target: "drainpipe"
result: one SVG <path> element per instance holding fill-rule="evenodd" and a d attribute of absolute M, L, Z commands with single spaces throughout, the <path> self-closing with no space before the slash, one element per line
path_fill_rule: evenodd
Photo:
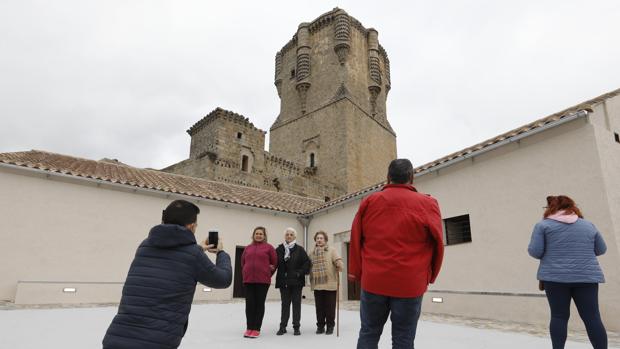
<path fill-rule="evenodd" d="M 306 249 L 307 253 L 310 253 L 308 245 L 308 230 L 309 224 L 311 220 L 311 216 L 298 216 L 297 219 L 299 223 L 303 226 L 303 232 L 304 248 Z M 306 285 L 309 285 L 309 275 L 305 276 L 306 281 Z M 302 298 L 304 299 L 307 297 L 304 295 L 302 295 Z"/>
<path fill-rule="evenodd" d="M 311 218 L 310 216 L 298 216 L 297 219 L 303 227 L 303 233 L 304 247 L 307 251 L 308 249 L 308 229 Z"/>

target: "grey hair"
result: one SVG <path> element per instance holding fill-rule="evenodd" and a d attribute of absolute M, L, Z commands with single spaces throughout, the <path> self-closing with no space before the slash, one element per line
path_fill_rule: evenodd
<path fill-rule="evenodd" d="M 294 237 L 297 237 L 297 232 L 294 228 L 290 227 L 287 227 L 284 232 L 285 232 L 285 233 L 289 231 L 294 232 L 292 233 L 296 236 Z"/>

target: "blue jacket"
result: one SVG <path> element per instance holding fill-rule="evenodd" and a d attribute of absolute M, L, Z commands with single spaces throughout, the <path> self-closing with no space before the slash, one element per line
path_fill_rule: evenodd
<path fill-rule="evenodd" d="M 177 225 L 166 225 L 162 224 L 152 228 L 147 239 L 142 242 L 130 267 L 124 286 L 118 312 L 108 329 L 103 341 L 103 347 L 113 349 L 164 348 L 177 348 L 187 328 L 189 314 L 197 282 L 213 288 L 226 288 L 231 284 L 232 276 L 230 257 L 225 251 L 218 252 L 215 266 L 197 243 L 193 233 L 184 227 Z"/>
<path fill-rule="evenodd" d="M 605 282 L 604 276 L 596 257 L 605 253 L 607 248 L 602 236 L 591 222 L 580 218 L 575 223 L 564 223 L 550 219 L 545 219 L 536 224 L 533 231 L 528 249 L 529 254 L 535 258 L 540 259 L 540 263 L 537 276 L 538 280 L 565 283 L 601 283 Z"/>

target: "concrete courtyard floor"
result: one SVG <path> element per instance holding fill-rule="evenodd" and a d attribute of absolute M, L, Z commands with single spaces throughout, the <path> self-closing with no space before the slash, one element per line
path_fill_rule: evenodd
<path fill-rule="evenodd" d="M 359 314 L 354 303 L 344 303 L 340 312 L 340 336 L 315 335 L 314 305 L 305 303 L 302 307 L 301 336 L 293 336 L 291 331 L 283 336 L 276 336 L 279 320 L 280 303 L 268 301 L 261 337 L 257 339 L 246 339 L 241 336 L 245 328 L 244 302 L 218 303 L 195 304 L 192 309 L 188 331 L 180 348 L 194 349 L 211 348 L 276 348 L 296 349 L 337 348 L 355 348 L 359 324 Z M 23 348 L 100 348 L 103 335 L 116 312 L 116 306 L 109 305 L 72 307 L 21 307 L 8 304 L 0 304 L 0 348 L 18 349 Z M 545 328 L 536 328 L 528 325 L 505 323 L 496 323 L 488 321 L 424 314 L 419 324 L 416 348 L 452 348 L 475 349 L 493 348 L 516 349 L 536 349 L 551 348 Z M 583 333 L 572 333 L 565 349 L 585 349 L 591 347 Z M 380 343 L 379 348 L 391 348 L 389 320 Z M 620 349 L 620 336 L 610 332 L 610 348 Z"/>

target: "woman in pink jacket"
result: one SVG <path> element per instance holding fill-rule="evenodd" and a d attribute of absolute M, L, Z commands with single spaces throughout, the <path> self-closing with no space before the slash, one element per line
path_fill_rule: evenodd
<path fill-rule="evenodd" d="M 245 308 L 247 324 L 247 328 L 244 334 L 245 338 L 257 338 L 260 334 L 265 308 L 265 302 L 268 289 L 271 283 L 271 278 L 277 266 L 277 257 L 274 247 L 267 242 L 267 230 L 263 227 L 256 227 L 253 232 L 252 237 L 252 243 L 245 248 L 241 258 L 241 262 L 243 281 L 245 288 L 246 307 Z"/>

